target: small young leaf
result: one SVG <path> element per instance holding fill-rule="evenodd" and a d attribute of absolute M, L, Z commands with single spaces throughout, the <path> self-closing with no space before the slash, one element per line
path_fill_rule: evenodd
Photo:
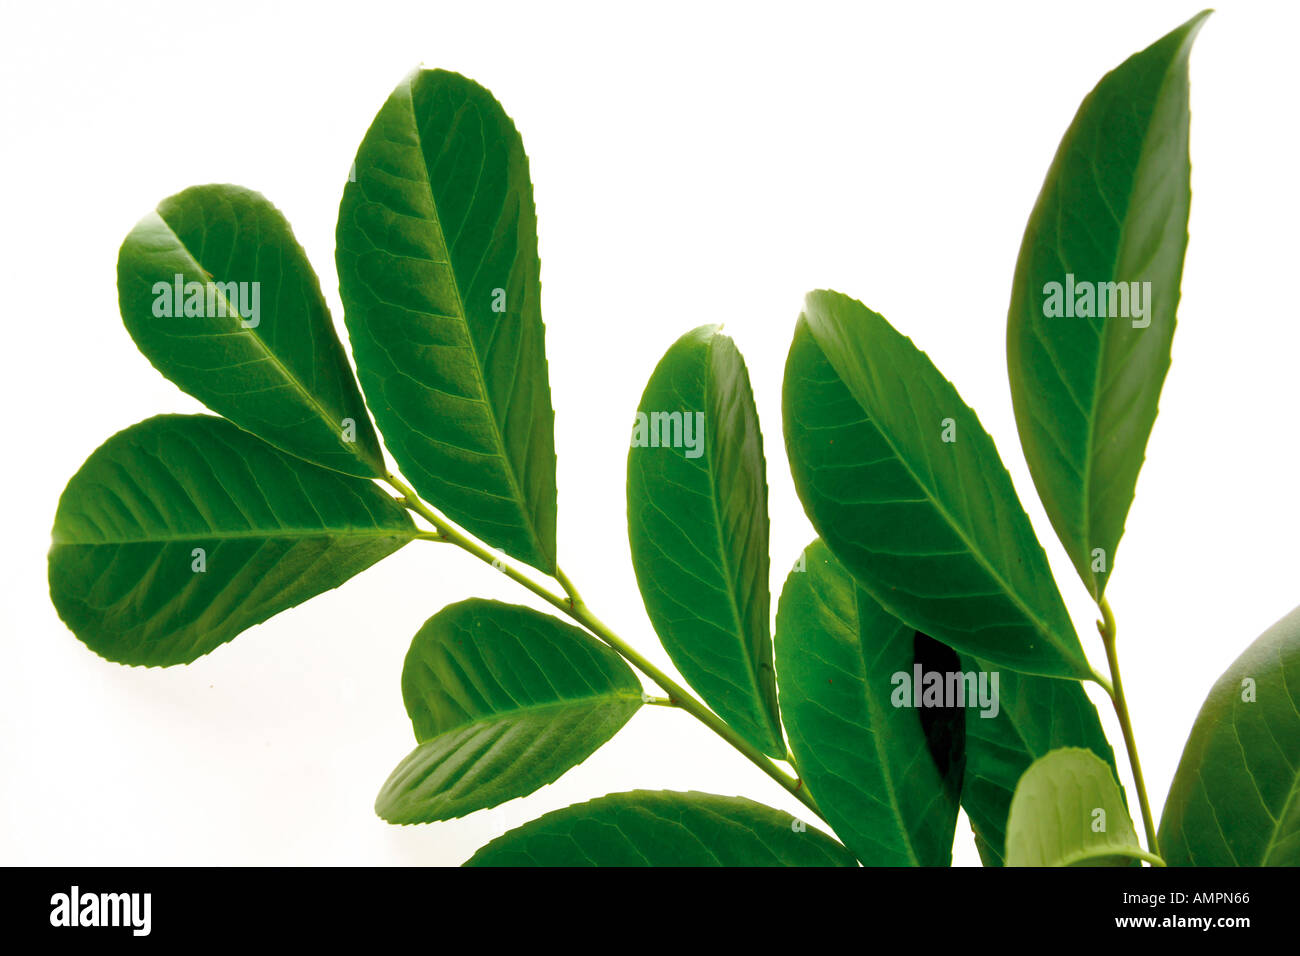
<path fill-rule="evenodd" d="M 320 465 L 358 477 L 379 477 L 385 474 L 383 457 L 352 371 L 336 334 L 316 276 L 281 213 L 261 195 L 231 184 L 193 187 L 164 200 L 131 231 L 121 247 L 118 262 L 118 289 L 122 319 L 140 350 L 162 374 L 216 412 L 282 450 Z"/>
<path fill-rule="evenodd" d="M 859 587 L 820 540 L 805 550 L 801 564 L 789 574 L 778 607 L 776 650 L 782 710 L 799 771 L 829 823 L 865 866 L 945 866 L 950 865 L 962 771 L 960 761 L 947 761 L 942 773 L 931 752 L 960 752 L 960 720 L 931 742 L 909 691 L 904 706 L 894 706 L 899 673 L 910 683 L 914 676 L 916 632 L 888 614 Z M 955 665 L 957 656 L 939 644 Z"/>
<path fill-rule="evenodd" d="M 1041 549 L 992 441 L 972 411 L 924 353 L 863 304 L 835 292 L 813 292 L 799 321 L 786 365 L 784 399 L 786 445 L 796 488 L 811 522 L 834 555 L 884 609 L 913 628 L 957 649 L 1027 673 L 1058 677 L 1090 678 L 1092 674 Z"/>
<path fill-rule="evenodd" d="M 1058 150 L 1026 228 L 1016 269 L 1007 328 L 1008 365 L 1016 421 L 1030 472 L 1053 525 L 1086 586 L 1100 600 L 1113 565 L 1169 365 L 1187 236 L 1190 195 L 1188 57 L 1207 10 L 1107 74 L 1081 105 Z"/>
<path fill-rule="evenodd" d="M 1197 716 L 1166 800 L 1158 837 L 1161 854 L 1171 866 L 1300 866 L 1300 611 L 1298 607 L 1263 633 L 1216 682 Z"/>
<path fill-rule="evenodd" d="M 665 354 L 647 384 L 637 416 L 628 461 L 627 502 L 632 560 L 647 612 L 674 664 L 710 706 L 752 744 L 771 756 L 786 756 L 778 715 L 770 630 L 767 485 L 761 434 L 746 367 L 732 340 L 708 325 L 682 336 Z"/>
<path fill-rule="evenodd" d="M 488 91 L 456 73 L 417 70 L 400 84 L 376 116 L 359 149 L 339 212 L 336 255 L 345 317 L 363 387 L 389 450 L 420 495 L 481 540 L 549 574 L 556 569 L 556 490 L 553 421 L 541 315 L 536 220 L 526 155 L 513 123 Z"/>
<path fill-rule="evenodd" d="M 1141 848 L 1111 767 L 1089 750 L 1063 747 L 1035 760 L 1017 784 L 1007 824 L 1007 866 L 1130 866 L 1135 859 L 1149 858 Z"/>
<path fill-rule="evenodd" d="M 697 792 L 633 791 L 613 794 L 550 813 L 502 835 L 479 850 L 465 865 L 472 867 L 580 867 L 603 866 L 630 867 L 695 867 L 856 866 L 853 856 L 834 840 L 786 813 L 740 797 L 726 797 Z"/>
<path fill-rule="evenodd" d="M 965 737 L 966 766 L 960 801 L 971 823 L 982 860 L 990 867 L 1004 864 L 1007 819 L 1016 785 L 1034 760 L 1057 748 L 1076 747 L 1090 750 L 1114 769 L 1115 759 L 1094 706 L 1079 682 L 1021 674 L 972 657 L 962 656 L 963 671 L 987 674 L 983 681 L 995 691 L 996 708 L 968 712 Z"/>
<path fill-rule="evenodd" d="M 405 545 L 417 532 L 407 513 L 375 484 L 324 469 L 282 453 L 225 420 L 209 416 L 165 415 L 146 420 L 113 436 L 90 456 L 67 486 L 58 504 L 49 559 L 50 595 L 61 617 L 83 643 L 108 660 L 135 665 L 168 665 L 192 662 L 250 627 L 341 583 Z"/>
<path fill-rule="evenodd" d="M 390 823 L 409 824 L 451 819 L 528 794 L 553 781 L 608 741 L 642 705 L 642 688 L 634 673 L 617 653 L 569 624 L 527 608 L 471 598 L 446 607 L 428 620 L 411 643 L 402 675 L 403 696 L 419 745 L 397 766 L 377 797 L 376 813 Z"/>

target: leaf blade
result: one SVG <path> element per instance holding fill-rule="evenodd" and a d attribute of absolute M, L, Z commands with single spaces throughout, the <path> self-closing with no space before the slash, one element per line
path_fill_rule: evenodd
<path fill-rule="evenodd" d="M 1007 326 L 1007 358 L 1017 426 L 1033 480 L 1052 523 L 1085 585 L 1099 601 L 1113 567 L 1169 364 L 1186 242 L 1190 197 L 1188 61 L 1193 40 L 1210 12 L 1205 11 L 1106 75 L 1083 102 L 1060 145 L 1025 230 L 1015 276 Z M 1142 309 L 1135 309 L 1133 290 L 1150 292 Z M 1072 315 L 1076 312 L 1121 312 L 1126 302 L 1129 315 Z"/>
<path fill-rule="evenodd" d="M 962 656 L 964 670 L 990 673 L 989 682 L 996 681 L 998 712 L 990 717 L 977 716 L 967 720 L 965 743 L 966 766 L 961 801 L 971 823 L 985 865 L 1004 866 L 1007 822 L 1016 785 L 1033 761 L 1056 749 L 1071 747 L 1090 750 L 1117 773 L 1114 753 L 1105 735 L 1097 711 L 1079 682 L 1020 674 L 969 656 Z"/>
<path fill-rule="evenodd" d="M 1194 723 L 1167 798 L 1158 835 L 1161 852 L 1170 866 L 1300 866 L 1300 607 L 1269 628 L 1215 682 Z"/>
<path fill-rule="evenodd" d="M 555 571 L 556 490 L 553 421 L 541 315 L 536 223 L 527 158 L 514 125 L 488 91 L 455 73 L 417 70 L 400 84 L 380 110 L 357 152 L 354 180 L 346 185 L 338 219 L 336 255 L 345 317 L 362 384 L 386 444 L 404 474 L 420 495 L 478 538 L 549 574 Z"/>
<path fill-rule="evenodd" d="M 770 624 L 767 485 L 761 433 L 745 363 L 731 339 L 718 333 L 716 326 L 704 326 L 679 338 L 660 360 L 644 391 L 628 459 L 627 495 L 629 535 L 634 568 L 648 616 L 675 665 L 710 706 L 752 744 L 773 757 L 786 755 L 777 702 Z M 680 429 L 673 433 L 671 415 L 681 416 Z"/>
<path fill-rule="evenodd" d="M 113 436 L 89 457 L 65 489 L 56 514 L 49 564 L 50 595 L 62 619 L 95 653 L 121 663 L 160 666 L 191 662 L 271 616 L 338 585 L 405 545 L 417 532 L 407 513 L 372 483 L 314 466 L 277 450 L 225 420 L 207 416 L 166 415 L 144 421 Z M 202 571 L 197 571 L 195 549 L 202 549 Z"/>
<path fill-rule="evenodd" d="M 639 680 L 618 654 L 571 625 L 527 608 L 472 598 L 446 607 L 428 620 L 414 638 L 402 672 L 403 697 L 419 744 L 392 772 L 376 800 L 376 813 L 390 823 L 423 823 L 454 818 L 524 795 L 552 782 L 608 741 L 643 704 Z"/>
<path fill-rule="evenodd" d="M 196 186 L 165 199 L 135 226 L 120 248 L 117 268 L 120 311 L 125 325 L 140 350 L 163 375 L 215 411 L 283 451 L 319 465 L 358 477 L 381 477 L 387 470 L 353 373 L 336 334 L 318 280 L 282 213 L 260 194 L 234 185 Z M 202 291 L 201 303 L 191 298 L 194 290 Z"/>
<path fill-rule="evenodd" d="M 809 295 L 787 359 L 783 401 L 787 450 L 797 491 L 811 522 L 831 550 L 870 595 L 894 617 L 960 651 L 980 656 L 1022 671 L 1056 677 L 1089 678 L 1093 676 L 1040 547 L 996 449 L 974 413 L 924 354 L 872 310 L 839 293 L 815 292 Z M 956 441 L 942 440 L 949 422 Z"/>
<path fill-rule="evenodd" d="M 796 830 L 796 820 L 788 814 L 742 798 L 692 792 L 635 791 L 613 794 L 547 814 L 501 836 L 477 851 L 465 866 L 856 866 L 856 862 L 843 847 L 814 828 Z"/>
<path fill-rule="evenodd" d="M 1090 750 L 1062 747 L 1036 760 L 1018 782 L 1007 826 L 1007 866 L 1127 866 L 1148 855 L 1142 850 L 1112 770 Z"/>
<path fill-rule="evenodd" d="M 937 743 L 961 753 L 961 741 L 950 732 L 940 740 L 929 740 L 918 710 L 893 706 L 894 674 L 914 672 L 916 632 L 885 612 L 856 583 L 820 540 L 804 550 L 803 568 L 790 572 L 778 606 L 776 647 L 782 710 L 799 771 L 831 826 L 864 866 L 946 866 L 950 864 L 962 775 L 960 761 L 941 771 L 932 754 Z"/>

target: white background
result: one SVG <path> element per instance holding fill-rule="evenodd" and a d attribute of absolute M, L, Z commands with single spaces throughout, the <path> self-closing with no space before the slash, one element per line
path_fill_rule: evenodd
<path fill-rule="evenodd" d="M 389 828 L 370 809 L 379 785 L 413 743 L 398 684 L 408 640 L 437 608 L 471 594 L 537 604 L 508 580 L 453 549 L 417 542 L 338 589 L 271 620 L 189 667 L 147 671 L 104 663 L 67 632 L 48 602 L 44 557 L 58 493 L 86 456 L 111 433 L 158 412 L 200 410 L 138 354 L 116 314 L 115 259 L 122 237 L 160 199 L 194 183 L 233 181 L 262 191 L 285 212 L 320 274 L 343 335 L 333 258 L 334 219 L 348 165 L 370 120 L 393 86 L 417 63 L 459 70 L 491 88 L 517 122 L 530 155 L 538 210 L 559 474 L 560 560 L 598 615 L 665 666 L 636 591 L 627 546 L 623 489 L 630 419 L 653 365 L 678 334 L 706 322 L 724 322 L 747 358 L 768 443 L 774 599 L 789 564 L 813 535 L 793 492 L 780 437 L 780 387 L 784 356 L 805 290 L 829 286 L 865 300 L 928 352 L 992 432 L 1042 540 L 1094 665 L 1105 668 L 1089 602 L 1038 503 L 1019 449 L 1005 372 L 1005 312 L 1021 231 L 1058 141 L 1083 96 L 1106 71 L 1197 12 L 1196 2 L 710 5 L 414 3 L 3 4 L 0 276 L 5 307 L 0 690 L 0 862 L 45 864 L 460 863 L 491 837 L 549 810 L 616 790 L 663 787 L 745 795 L 798 812 L 802 807 L 684 713 L 648 707 L 594 757 L 540 793 L 456 822 Z M 1297 252 L 1295 7 L 1228 1 L 1203 29 L 1192 59 L 1193 211 L 1174 359 L 1109 592 L 1119 622 L 1122 663 L 1153 802 L 1161 806 L 1193 718 L 1213 681 L 1256 635 L 1300 601 L 1300 503 L 1296 496 L 1297 312 L 1290 288 Z M 963 819 L 955 859 L 978 862 Z M 1103 697 L 1093 694 L 1118 750 L 1121 737 Z"/>

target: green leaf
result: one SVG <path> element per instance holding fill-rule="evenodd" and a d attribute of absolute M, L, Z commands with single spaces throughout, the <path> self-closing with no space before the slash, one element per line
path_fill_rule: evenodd
<path fill-rule="evenodd" d="M 921 720 L 926 711 L 912 706 L 910 689 L 902 698 L 906 706 L 895 706 L 899 673 L 913 680 L 918 633 L 889 614 L 865 593 L 819 540 L 806 549 L 798 566 L 789 574 L 778 605 L 776 648 L 782 710 L 799 771 L 831 826 L 865 866 L 945 866 L 950 865 L 962 771 L 960 761 L 948 761 L 942 773 L 931 751 L 959 753 L 963 711 L 956 710 L 956 721 L 931 743 Z M 949 667 L 925 663 L 922 672 L 947 671 Z M 937 644 L 955 666 L 957 655 Z"/>
<path fill-rule="evenodd" d="M 814 828 L 809 828 L 785 812 L 739 797 L 727 797 L 695 792 L 635 791 L 614 794 L 549 813 L 505 834 L 480 849 L 465 865 L 473 867 L 502 866 L 556 867 L 839 866 L 856 866 L 854 859 L 844 847 Z"/>
<path fill-rule="evenodd" d="M 1262 634 L 1215 683 L 1195 721 L 1167 798 L 1158 836 L 1161 853 L 1170 866 L 1300 866 L 1300 611 L 1298 607 Z"/>
<path fill-rule="evenodd" d="M 337 337 L 317 278 L 282 214 L 260 194 L 231 184 L 193 187 L 164 200 L 135 226 L 122 245 L 118 261 L 118 292 L 123 321 L 140 350 L 164 376 L 217 412 L 280 449 L 314 463 L 358 477 L 380 477 L 386 473 L 382 454 L 348 361 Z"/>
<path fill-rule="evenodd" d="M 420 495 L 478 538 L 549 574 L 555 571 L 556 490 L 553 421 L 541 314 L 536 222 L 527 158 L 513 123 L 488 91 L 456 73 L 416 70 L 399 85 L 376 116 L 357 153 L 354 179 L 346 185 L 339 213 L 336 255 L 345 317 L 363 387 L 389 451 Z"/>
<path fill-rule="evenodd" d="M 617 653 L 571 625 L 524 607 L 474 599 L 452 604 L 430 618 L 416 635 L 407 656 L 402 677 L 403 695 L 419 744 L 395 769 L 376 799 L 376 813 L 390 823 L 409 824 L 450 819 L 529 794 L 580 763 L 613 736 L 641 706 L 643 692 L 637 677 Z"/>
<path fill-rule="evenodd" d="M 418 532 L 405 511 L 375 484 L 326 470 L 284 454 L 221 418 L 166 415 L 146 420 L 115 435 L 93 453 L 69 483 L 58 504 L 49 559 L 50 594 L 62 619 L 84 643 L 106 659 L 133 665 L 169 665 L 194 661 L 252 626 L 340 584 L 403 546 Z"/>
<path fill-rule="evenodd" d="M 660 360 L 643 394 L 628 460 L 628 519 L 633 565 L 649 617 L 676 667 L 712 708 L 752 744 L 771 756 L 785 757 L 786 750 L 778 714 L 770 629 L 767 484 L 761 434 L 746 366 L 733 341 L 707 325 L 680 337 Z"/>
<path fill-rule="evenodd" d="M 1190 196 L 1188 57 L 1207 10 L 1107 74 L 1081 105 L 1058 150 L 1025 231 L 1015 275 L 1007 329 L 1008 366 L 1017 425 L 1032 477 L 1053 525 L 1085 584 L 1099 601 L 1113 566 L 1169 363 L 1186 244 Z M 1097 293 L 1104 292 L 1106 318 L 1096 314 L 1102 311 Z"/>
<path fill-rule="evenodd" d="M 923 352 L 862 304 L 836 292 L 812 292 L 798 323 L 786 365 L 784 395 L 786 445 L 796 488 L 811 522 L 830 549 L 871 596 L 894 617 L 956 649 L 1025 672 L 1057 677 L 1093 677 L 1036 537 L 992 441 L 973 412 Z"/>
<path fill-rule="evenodd" d="M 1095 708 L 1079 682 L 1019 674 L 971 657 L 962 657 L 963 671 L 987 673 L 986 683 L 996 689 L 997 708 L 969 715 L 966 723 L 965 746 L 966 763 L 961 802 L 969 818 L 984 865 L 999 866 L 1004 864 L 1007 820 L 1017 782 L 1033 762 L 1053 750 L 1066 747 L 1087 748 L 1115 770 L 1115 758 Z"/>
<path fill-rule="evenodd" d="M 1089 750 L 1062 747 L 1034 761 L 1017 785 L 1007 826 L 1007 866 L 1130 866 L 1135 859 L 1151 859 L 1141 848 L 1111 767 Z"/>

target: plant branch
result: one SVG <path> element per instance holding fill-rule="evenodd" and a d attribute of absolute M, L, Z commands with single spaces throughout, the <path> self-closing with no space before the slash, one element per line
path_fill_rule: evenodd
<path fill-rule="evenodd" d="M 1113 613 L 1104 595 L 1098 603 L 1104 619 L 1096 623 L 1105 648 L 1114 687 L 1108 687 L 1117 717 L 1120 723 L 1135 784 L 1150 854 L 1159 859 L 1159 850 L 1155 825 L 1153 820 L 1121 678 L 1116 647 L 1116 626 Z"/>
<path fill-rule="evenodd" d="M 591 612 L 567 576 L 557 567 L 554 577 L 564 590 L 566 597 L 558 596 L 503 559 L 501 555 L 477 543 L 427 506 L 412 489 L 396 476 L 389 474 L 384 480 L 398 492 L 404 505 L 430 523 L 437 531 L 436 537 L 426 534 L 419 536 L 453 544 L 494 567 L 580 624 L 653 681 L 668 695 L 668 703 L 689 713 L 716 733 L 823 820 L 821 812 L 802 781 L 781 770 L 768 757 L 742 737 L 705 705 L 620 638 Z"/>
<path fill-rule="evenodd" d="M 570 615 L 612 647 L 665 691 L 674 705 L 691 714 L 729 743 L 818 816 L 822 817 L 821 811 L 802 782 L 781 770 L 764 754 L 741 736 L 712 711 L 629 645 L 624 642 L 596 617 L 582 601 L 577 600 Z"/>

